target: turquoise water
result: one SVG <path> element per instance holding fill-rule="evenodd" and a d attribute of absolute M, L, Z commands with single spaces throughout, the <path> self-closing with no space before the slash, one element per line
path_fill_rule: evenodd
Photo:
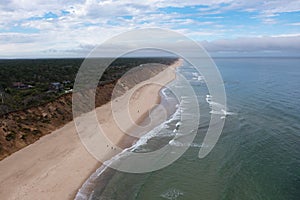
<path fill-rule="evenodd" d="M 228 110 L 236 114 L 227 116 L 222 134 L 217 144 L 210 154 L 203 159 L 198 159 L 198 153 L 207 129 L 210 116 L 210 108 L 205 98 L 208 93 L 204 83 L 194 80 L 192 74 L 195 70 L 187 65 L 178 69 L 178 73 L 185 75 L 190 81 L 199 99 L 201 111 L 201 119 L 196 138 L 190 148 L 176 162 L 165 168 L 150 173 L 138 174 L 123 173 L 110 170 L 100 176 L 90 199 L 109 199 L 122 200 L 126 199 L 149 200 L 163 199 L 180 200 L 235 199 L 239 200 L 258 199 L 267 200 L 300 199 L 300 65 L 300 59 L 284 58 L 280 59 L 268 58 L 227 58 L 214 60 L 218 67 L 225 83 Z M 173 137 L 173 130 L 179 119 L 173 116 L 172 120 L 145 144 L 141 145 L 136 151 L 145 149 L 150 150 L 156 149 L 170 141 Z M 175 81 L 172 86 L 181 84 Z"/>

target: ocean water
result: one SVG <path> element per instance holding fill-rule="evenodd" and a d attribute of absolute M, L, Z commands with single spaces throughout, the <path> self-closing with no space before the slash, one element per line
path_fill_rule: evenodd
<path fill-rule="evenodd" d="M 214 60 L 219 69 L 225 84 L 227 99 L 227 109 L 234 114 L 226 117 L 223 132 L 218 142 L 209 155 L 202 159 L 198 159 L 198 153 L 209 124 L 210 116 L 210 108 L 206 98 L 208 92 L 205 84 L 201 78 L 197 78 L 196 71 L 186 63 L 183 67 L 178 68 L 178 73 L 184 75 L 190 82 L 198 98 L 201 115 L 198 130 L 194 130 L 197 134 L 192 144 L 180 158 L 170 165 L 158 171 L 140 174 L 125 173 L 109 169 L 102 170 L 88 199 L 115 200 L 208 200 L 247 200 L 251 199 L 256 200 L 286 200 L 300 199 L 300 59 L 296 58 L 229 58 L 223 59 L 219 58 Z M 138 152 L 151 151 L 159 148 L 168 143 L 172 145 L 186 145 L 172 140 L 174 136 L 174 130 L 182 112 L 178 112 L 179 108 L 187 113 L 192 109 L 188 97 L 182 98 L 185 102 L 176 101 L 174 95 L 166 89 L 162 92 L 163 102 L 171 112 L 169 119 L 154 132 L 149 133 L 146 137 L 130 150 Z M 169 87 L 181 87 L 178 80 L 171 83 Z M 193 115 L 189 119 L 193 121 Z M 188 119 L 184 123 L 190 123 Z"/>

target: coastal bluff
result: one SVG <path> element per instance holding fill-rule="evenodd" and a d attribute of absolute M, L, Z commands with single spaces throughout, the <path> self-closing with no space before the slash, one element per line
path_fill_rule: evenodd
<path fill-rule="evenodd" d="M 73 120 L 72 109 L 72 92 L 59 97 L 53 101 L 34 107 L 18 111 L 11 112 L 0 116 L 0 161 L 11 154 L 33 143 L 43 136 L 48 134 L 68 123 Z M 99 85 L 96 92 L 95 103 L 96 107 L 98 107 L 105 104 L 111 100 L 114 88 L 117 87 L 119 92 L 115 95 L 119 96 L 121 95 L 138 83 L 148 79 L 154 76 L 165 69 L 168 65 L 156 64 L 145 64 L 134 68 L 127 73 L 126 74 L 127 78 L 120 82 L 120 78 L 104 84 Z M 88 93 L 92 91 L 84 91 Z"/>

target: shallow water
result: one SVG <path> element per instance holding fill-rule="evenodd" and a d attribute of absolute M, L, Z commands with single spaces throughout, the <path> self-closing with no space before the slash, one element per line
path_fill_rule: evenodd
<path fill-rule="evenodd" d="M 201 119 L 195 140 L 183 156 L 169 166 L 157 171 L 141 174 L 133 174 L 113 171 L 109 176 L 100 178 L 90 199 L 114 199 L 118 200 L 131 199 L 145 200 L 168 199 L 172 200 L 231 199 L 245 200 L 252 199 L 299 199 L 300 195 L 300 91 L 300 59 L 248 58 L 228 59 L 214 59 L 222 75 L 226 89 L 228 110 L 236 114 L 227 116 L 222 134 L 217 144 L 211 153 L 203 159 L 198 159 L 198 153 L 207 129 L 210 116 L 210 109 L 206 99 L 207 89 L 204 83 L 194 76 L 195 71 L 187 65 L 178 69 L 178 73 L 183 74 L 189 79 L 199 99 L 201 112 Z M 174 136 L 174 129 L 179 118 L 174 116 L 162 128 L 137 147 L 135 151 L 149 151 L 159 148 L 168 143 Z M 174 81 L 172 86 L 180 86 L 179 82 Z M 188 103 L 181 108 L 190 109 Z M 174 141 L 172 145 L 185 145 Z M 168 106 L 174 107 L 174 102 Z M 105 184 L 100 184 L 105 178 Z"/>

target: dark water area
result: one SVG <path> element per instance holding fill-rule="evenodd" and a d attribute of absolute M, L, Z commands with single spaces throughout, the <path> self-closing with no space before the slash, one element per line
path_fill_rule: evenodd
<path fill-rule="evenodd" d="M 187 64 L 178 69 L 178 73 L 183 74 L 190 82 L 197 95 L 201 112 L 201 116 L 196 138 L 185 153 L 172 164 L 160 170 L 142 174 L 135 174 L 120 172 L 115 172 L 106 182 L 105 186 L 100 191 L 94 188 L 94 192 L 89 199 L 109 199 L 122 200 L 126 199 L 149 200 L 163 199 L 180 200 L 210 200 L 229 199 L 246 200 L 250 199 L 257 200 L 295 200 L 300 199 L 300 58 L 219 58 L 214 60 L 224 80 L 227 98 L 227 109 L 235 114 L 227 116 L 222 134 L 218 142 L 209 155 L 202 159 L 198 159 L 198 153 L 207 130 L 210 117 L 210 108 L 205 98 L 208 93 L 205 83 L 195 79 L 195 70 Z M 160 147 L 160 145 L 168 143 L 174 136 L 173 131 L 178 118 L 174 117 L 145 143 L 140 146 L 139 150 L 152 150 Z M 180 85 L 177 81 L 173 81 L 173 86 Z M 188 104 L 182 106 L 188 108 Z"/>

